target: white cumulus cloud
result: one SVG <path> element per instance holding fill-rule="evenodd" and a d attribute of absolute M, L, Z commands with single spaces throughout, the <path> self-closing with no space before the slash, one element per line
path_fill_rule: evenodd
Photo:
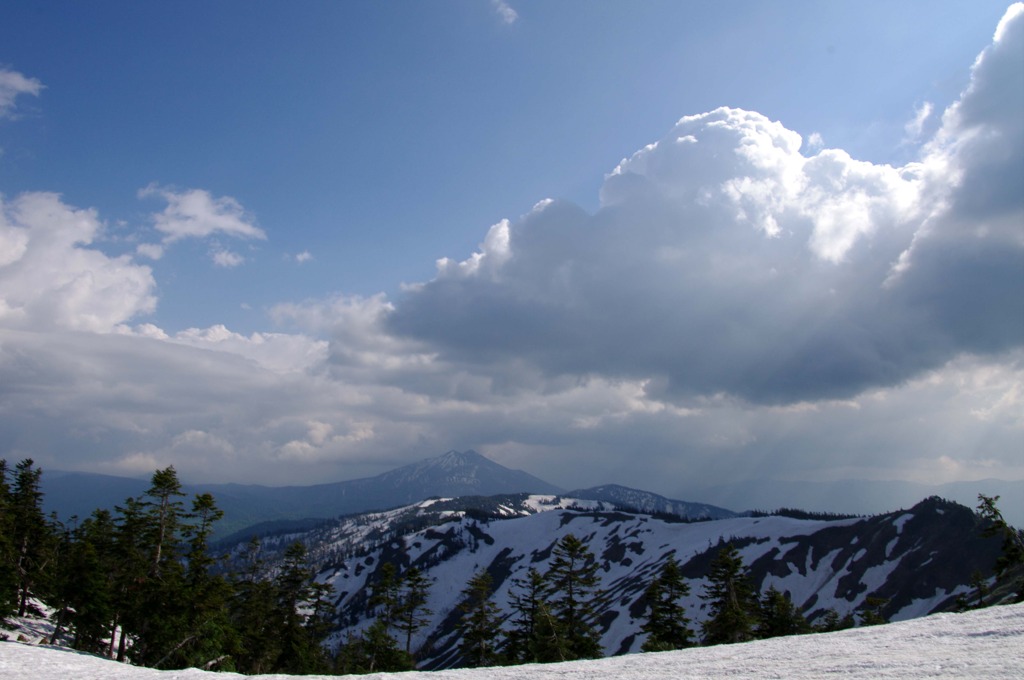
<path fill-rule="evenodd" d="M 152 312 L 156 307 L 155 284 L 150 268 L 133 263 L 128 256 L 110 257 L 94 247 L 103 227 L 94 211 L 78 209 L 65 205 L 55 193 L 25 193 L 8 202 L 0 201 L 0 264 L 0 326 L 12 328 L 55 328 L 107 332 L 138 315 Z"/>

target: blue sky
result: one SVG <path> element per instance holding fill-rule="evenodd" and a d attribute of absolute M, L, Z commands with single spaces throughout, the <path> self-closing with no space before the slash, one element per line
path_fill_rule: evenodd
<path fill-rule="evenodd" d="M 1021 111 L 1017 35 L 994 41 L 1006 2 L 498 2 L 17 3 L 0 10 L 0 194 L 4 201 L 0 265 L 0 430 L 10 443 L 0 456 L 127 474 L 174 462 L 185 475 L 225 481 L 304 482 L 360 476 L 453 448 L 471 448 L 565 484 L 582 468 L 601 483 L 629 470 L 629 482 L 672 494 L 665 471 L 693 470 L 714 483 L 744 475 L 831 479 L 846 476 L 934 481 L 1021 476 L 1021 295 L 1019 127 L 995 113 Z M 1005 141 L 984 146 L 975 132 L 991 129 Z M 646 474 L 630 464 L 643 451 Z M 996 55 L 971 68 L 985 49 Z"/>
<path fill-rule="evenodd" d="M 921 103 L 949 104 L 966 84 L 966 67 L 989 37 L 1005 3 L 678 3 L 537 2 L 516 4 L 517 20 L 508 24 L 489 1 L 439 3 L 312 3 L 300 9 L 278 3 L 19 3 L 4 11 L 0 62 L 42 82 L 46 89 L 24 105 L 19 122 L 0 130 L 5 151 L 0 177 L 5 194 L 42 190 L 60 192 L 71 205 L 96 208 L 113 227 L 102 249 L 117 253 L 116 238 L 138 234 L 161 206 L 136 194 L 151 183 L 235 198 L 268 236 L 265 242 L 221 241 L 220 246 L 246 256 L 247 266 L 215 268 L 200 255 L 209 244 L 174 250 L 154 266 L 161 294 L 153 322 L 172 330 L 224 322 L 246 333 L 266 328 L 265 309 L 275 303 L 338 291 L 367 295 L 428 279 L 438 257 L 463 258 L 477 246 L 487 225 L 525 213 L 541 198 L 565 198 L 592 211 L 603 176 L 623 157 L 657 138 L 680 116 L 728 105 L 758 111 L 805 136 L 817 131 L 828 143 L 872 162 L 905 161 L 910 151 L 900 146 L 904 123 Z M 301 268 L 286 256 L 311 253 Z"/>

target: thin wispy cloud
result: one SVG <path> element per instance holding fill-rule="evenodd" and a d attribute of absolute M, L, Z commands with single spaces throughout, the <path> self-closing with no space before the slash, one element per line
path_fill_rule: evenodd
<path fill-rule="evenodd" d="M 153 223 L 156 230 L 164 235 L 162 244 L 142 244 L 136 249 L 139 254 L 152 259 L 159 259 L 163 254 L 166 246 L 187 238 L 205 239 L 215 236 L 223 236 L 232 238 L 266 240 L 266 233 L 254 224 L 254 220 L 234 198 L 228 196 L 214 197 L 207 190 L 193 189 L 178 191 L 152 184 L 138 192 L 140 198 L 158 197 L 168 202 L 166 208 L 153 216 Z M 211 249 L 211 259 L 218 267 L 235 267 L 245 262 L 244 257 L 218 246 Z"/>
<path fill-rule="evenodd" d="M 491 4 L 493 8 L 498 15 L 502 22 L 509 25 L 515 23 L 519 17 L 517 12 L 508 3 L 503 0 L 491 0 Z"/>
<path fill-rule="evenodd" d="M 0 67 L 0 119 L 9 118 L 15 116 L 16 100 L 20 95 L 38 96 L 44 87 L 38 79 L 27 77 L 19 72 Z"/>
<path fill-rule="evenodd" d="M 923 134 L 925 125 L 932 115 L 933 109 L 933 103 L 925 101 L 915 111 L 914 117 L 904 125 L 904 130 L 905 134 L 904 143 L 914 143 L 919 141 Z"/>

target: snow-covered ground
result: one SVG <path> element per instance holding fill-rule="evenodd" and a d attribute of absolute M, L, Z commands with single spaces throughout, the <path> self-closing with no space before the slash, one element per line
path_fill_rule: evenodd
<path fill-rule="evenodd" d="M 724 646 L 653 654 L 637 654 L 591 661 L 470 670 L 453 670 L 428 673 L 379 674 L 365 677 L 405 680 L 422 677 L 426 680 L 620 680 L 638 680 L 702 678 L 805 679 L 841 677 L 845 680 L 891 678 L 935 678 L 992 680 L 1024 678 L 1024 604 L 995 607 L 963 614 L 941 614 L 882 626 Z M 197 670 L 161 671 L 132 667 L 62 649 L 9 642 L 0 644 L 0 678 L 43 680 L 224 680 L 247 677 L 228 673 L 213 674 Z M 290 677 L 269 674 L 265 679 Z"/>

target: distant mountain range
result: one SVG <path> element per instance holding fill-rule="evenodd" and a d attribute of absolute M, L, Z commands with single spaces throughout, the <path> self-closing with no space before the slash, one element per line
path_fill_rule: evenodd
<path fill-rule="evenodd" d="M 426 501 L 402 508 L 339 519 L 310 530 L 263 537 L 261 558 L 272 572 L 288 546 L 297 541 L 304 543 L 318 582 L 332 584 L 337 594 L 334 645 L 371 624 L 375 613 L 369 597 L 385 563 L 402 571 L 415 566 L 430 582 L 428 625 L 412 639 L 422 669 L 449 668 L 461 662 L 458 604 L 463 586 L 476 574 L 486 569 L 495 583 L 491 599 L 508 622 L 515 585 L 532 568 L 546 572 L 556 543 L 570 532 L 583 539 L 596 560 L 603 597 L 598 605 L 596 620 L 606 656 L 639 651 L 645 635 L 639 630 L 646 614 L 644 590 L 670 556 L 679 560 L 691 593 L 682 600 L 696 630 L 708 614 L 703 595 L 709 567 L 724 541 L 739 549 L 753 585 L 762 592 L 773 586 L 785 593 L 811 620 L 820 620 L 830 608 L 841 616 L 857 612 L 870 597 L 884 599 L 883 614 L 897 621 L 951 608 L 958 595 L 970 593 L 972 572 L 990 573 L 1000 549 L 1000 538 L 981 538 L 981 521 L 969 508 L 937 498 L 929 498 L 906 510 L 865 518 L 814 520 L 778 516 L 733 518 L 689 523 L 666 515 L 622 511 L 614 502 L 557 496 L 519 494 Z M 241 556 L 245 547 L 240 543 L 228 551 Z"/>
<path fill-rule="evenodd" d="M 976 508 L 978 493 L 990 496 L 1000 495 L 999 507 L 1007 521 L 1016 527 L 1024 527 L 1024 480 L 1002 480 L 992 479 L 931 485 L 902 481 L 847 480 L 827 482 L 765 480 L 747 481 L 715 486 L 688 486 L 679 491 L 684 497 L 695 498 L 738 510 L 771 510 L 783 507 L 798 508 L 814 511 L 866 515 L 906 508 L 929 496 L 938 496 L 972 508 Z"/>
<path fill-rule="evenodd" d="M 307 486 L 272 487 L 257 485 L 226 484 L 182 485 L 188 498 L 200 493 L 212 493 L 225 515 L 216 527 L 216 536 L 223 539 L 243 530 L 258 534 L 296 529 L 308 529 L 324 519 L 397 507 L 436 497 L 489 496 L 520 493 L 563 494 L 565 490 L 527 473 L 505 467 L 469 449 L 464 452 L 452 451 L 369 478 Z M 89 473 L 45 471 L 42 480 L 45 510 L 66 520 L 73 516 L 86 517 L 96 508 L 112 510 L 130 497 L 141 496 L 149 486 L 150 481 Z M 651 512 L 659 512 L 697 519 L 735 516 L 734 512 L 708 505 L 674 500 L 651 493 L 613 485 L 574 492 L 575 497 L 609 501 L 624 507 Z"/>
<path fill-rule="evenodd" d="M 273 487 L 257 485 L 227 484 L 184 484 L 183 489 L 189 498 L 198 493 L 211 493 L 225 514 L 215 531 L 221 537 L 253 525 L 288 526 L 296 521 L 305 527 L 310 519 L 327 518 L 395 507 L 438 496 L 450 497 L 524 492 L 548 494 L 564 492 L 560 488 L 522 471 L 507 468 L 471 450 L 464 452 L 450 451 L 440 456 L 402 467 L 374 477 L 318 485 Z M 42 482 L 45 510 L 65 519 L 75 516 L 86 517 L 96 508 L 112 509 L 127 498 L 142 495 L 149 486 L 149 479 L 144 480 L 78 472 L 44 471 Z"/>
<path fill-rule="evenodd" d="M 926 496 L 937 495 L 974 508 L 978 493 L 1001 496 L 1000 507 L 1008 521 L 1018 526 L 1024 524 L 1024 482 L 984 481 L 932 487 L 900 482 L 750 482 L 718 487 L 695 487 L 685 495 L 707 502 L 673 500 L 657 494 L 612 484 L 569 492 L 523 471 L 508 468 L 471 450 L 449 452 L 369 478 L 314 485 L 277 487 L 235 484 L 184 484 L 186 495 L 210 492 L 226 515 L 216 526 L 216 536 L 220 539 L 247 528 L 259 533 L 312 527 L 318 520 L 402 506 L 433 497 L 486 496 L 521 493 L 569 495 L 575 498 L 610 502 L 621 508 L 698 519 L 720 519 L 738 515 L 732 510 L 770 510 L 786 507 L 817 511 L 863 514 L 907 508 Z M 150 480 L 87 473 L 46 470 L 43 475 L 44 508 L 64 519 L 88 516 L 96 507 L 111 510 L 127 498 L 144 494 Z"/>

